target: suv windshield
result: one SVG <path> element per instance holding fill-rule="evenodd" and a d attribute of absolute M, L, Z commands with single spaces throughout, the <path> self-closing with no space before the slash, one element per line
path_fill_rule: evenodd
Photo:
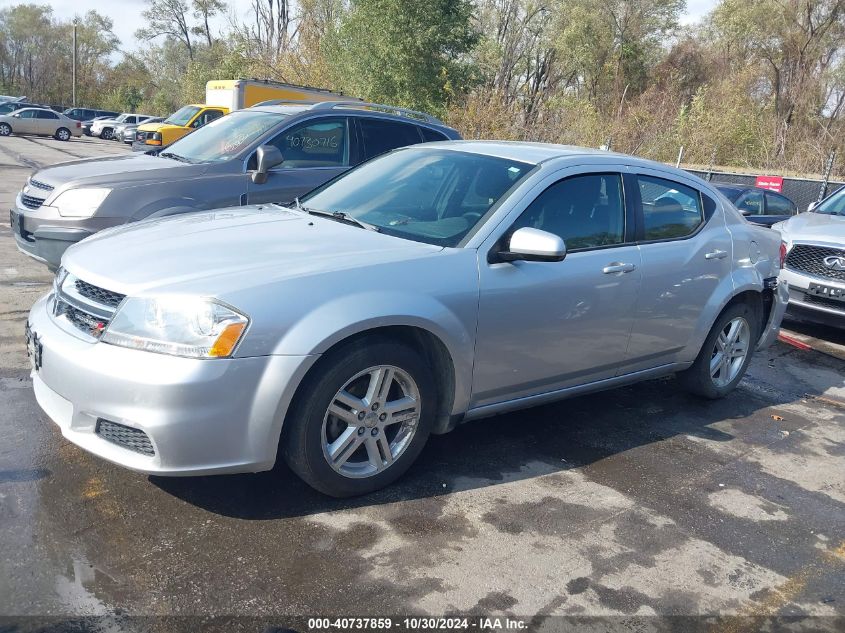
<path fill-rule="evenodd" d="M 185 136 L 169 146 L 166 153 L 176 155 L 193 163 L 218 162 L 228 160 L 238 154 L 269 130 L 280 123 L 287 115 L 275 113 L 242 110 L 219 118 Z"/>
<path fill-rule="evenodd" d="M 845 216 L 845 185 L 840 190 L 816 207 L 813 211 L 815 213 Z"/>
<path fill-rule="evenodd" d="M 120 114 L 120 115 L 116 117 L 115 121 L 117 122 L 121 122 L 125 121 L 129 114 L 123 113 L 125 114 Z"/>
<path fill-rule="evenodd" d="M 185 127 L 188 123 L 201 108 L 194 106 L 184 106 L 169 116 L 164 122 L 165 123 Z"/>
<path fill-rule="evenodd" d="M 535 165 L 494 157 L 449 150 L 403 149 L 382 156 L 366 163 L 304 197 L 300 203 L 307 209 L 340 213 L 378 227 L 382 233 L 435 245 L 450 247 L 456 246 L 481 220 L 496 202 L 528 173 Z"/>

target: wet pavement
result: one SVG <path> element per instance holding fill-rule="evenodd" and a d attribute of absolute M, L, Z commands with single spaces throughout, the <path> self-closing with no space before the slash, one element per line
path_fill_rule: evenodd
<path fill-rule="evenodd" d="M 106 463 L 67 443 L 34 403 L 22 335 L 27 309 L 48 287 L 51 275 L 16 251 L 7 225 L 0 229 L 0 500 L 0 616 L 58 616 L 49 630 L 62 630 L 62 619 L 88 615 L 111 616 L 94 630 L 176 629 L 165 620 L 130 620 L 132 616 L 283 616 L 432 614 L 616 616 L 623 630 L 642 630 L 648 616 L 736 615 L 713 630 L 757 630 L 760 616 L 789 616 L 798 630 L 836 630 L 844 626 L 845 588 L 845 360 L 780 344 L 757 356 L 737 391 L 720 402 L 701 401 L 681 392 L 669 378 L 467 424 L 447 436 L 433 437 L 409 475 L 387 490 L 355 500 L 331 500 L 309 489 L 283 466 L 263 474 L 176 479 L 143 476 Z M 65 151 L 84 155 L 122 151 L 116 143 L 39 140 L 39 146 L 15 137 L 0 140 L 0 202 L 7 207 L 30 170 L 15 155 L 43 165 L 69 158 Z M 15 630 L 28 630 L 30 620 L 18 619 Z"/>

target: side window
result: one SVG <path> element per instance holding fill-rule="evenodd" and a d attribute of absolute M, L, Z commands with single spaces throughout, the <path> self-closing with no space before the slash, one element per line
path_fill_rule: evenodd
<path fill-rule="evenodd" d="M 219 110 L 207 110 L 197 117 L 191 125 L 191 127 L 196 128 L 201 127 L 214 120 L 223 116 L 223 112 Z"/>
<path fill-rule="evenodd" d="M 762 192 L 756 191 L 752 191 L 743 195 L 737 202 L 737 208 L 742 212 L 749 215 L 761 215 L 764 213 L 763 200 L 763 196 Z"/>
<path fill-rule="evenodd" d="M 441 141 L 448 140 L 448 137 L 444 134 L 438 131 L 430 129 L 431 128 L 420 127 L 420 130 L 423 136 L 424 142 Z"/>
<path fill-rule="evenodd" d="M 347 118 L 329 118 L 313 119 L 288 128 L 269 142 L 279 148 L 284 158 L 283 168 L 304 168 L 344 166 L 348 164 L 348 137 Z"/>
<path fill-rule="evenodd" d="M 644 222 L 644 240 L 655 240 L 679 238 L 692 234 L 704 221 L 700 193 L 691 187 L 676 182 L 648 176 L 641 175 L 637 177 L 642 203 L 642 210 Z"/>
<path fill-rule="evenodd" d="M 769 193 L 765 193 L 767 214 L 772 215 L 793 215 L 796 211 L 795 205 L 788 199 L 780 195 Z"/>
<path fill-rule="evenodd" d="M 568 250 L 584 249 L 623 243 L 625 220 L 621 174 L 589 174 L 565 179 L 552 185 L 539 195 L 522 214 L 512 229 L 531 227 L 557 234 L 565 241 Z"/>
<path fill-rule="evenodd" d="M 387 120 L 364 117 L 358 118 L 361 129 L 364 147 L 364 160 L 371 158 L 397 148 L 422 142 L 418 127 L 411 124 Z"/>
<path fill-rule="evenodd" d="M 59 119 L 58 114 L 54 112 L 44 110 L 38 113 L 38 117 L 44 119 L 50 119 L 54 120 Z"/>
<path fill-rule="evenodd" d="M 19 112 L 20 118 L 30 119 L 32 119 L 36 118 L 39 111 L 35 110 L 28 110 L 26 111 Z"/>

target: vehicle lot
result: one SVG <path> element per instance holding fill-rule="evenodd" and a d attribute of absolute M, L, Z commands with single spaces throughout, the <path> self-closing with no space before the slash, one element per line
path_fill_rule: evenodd
<path fill-rule="evenodd" d="M 68 615 L 382 615 L 469 612 L 484 615 L 741 615 L 732 630 L 755 630 L 753 615 L 820 616 L 813 625 L 836 631 L 845 608 L 845 359 L 780 344 L 756 357 L 740 389 L 721 402 L 702 402 L 680 392 L 671 380 L 662 380 L 468 424 L 449 435 L 433 438 L 408 476 L 386 491 L 344 502 L 319 496 L 280 465 L 274 472 L 255 475 L 182 479 L 147 478 L 104 463 L 63 440 L 54 425 L 41 414 L 32 396 L 22 334 L 29 305 L 49 288 L 51 275 L 16 251 L 7 225 L 0 230 L 0 339 L 7 344 L 0 366 L 0 542 L 0 613 Z M 59 141 L 11 137 L 0 144 L 0 202 L 7 208 L 32 167 L 80 157 L 129 151 L 119 143 L 94 140 Z"/>

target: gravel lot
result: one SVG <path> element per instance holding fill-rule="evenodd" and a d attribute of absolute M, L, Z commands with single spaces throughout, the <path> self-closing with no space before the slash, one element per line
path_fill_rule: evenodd
<path fill-rule="evenodd" d="M 449 435 L 433 438 L 410 474 L 387 491 L 354 500 L 334 501 L 313 492 L 281 466 L 267 474 L 181 479 L 147 477 L 109 465 L 68 444 L 34 402 L 22 333 L 29 306 L 50 287 L 46 269 L 17 252 L 6 222 L 0 230 L 0 462 L 0 615 L 57 615 L 49 630 L 62 630 L 61 618 L 105 614 L 96 630 L 140 630 L 161 620 L 132 620 L 135 615 L 269 616 L 281 626 L 288 616 L 436 614 L 457 613 L 527 617 L 539 628 L 547 615 L 622 616 L 598 621 L 596 630 L 647 630 L 671 625 L 660 616 L 734 615 L 711 630 L 757 631 L 762 616 L 818 616 L 789 622 L 798 629 L 845 630 L 845 361 L 835 356 L 843 341 L 829 343 L 825 353 L 780 344 L 757 356 L 740 388 L 723 402 L 703 402 L 679 392 L 672 380 L 661 380 L 468 424 Z M 6 210 L 32 168 L 81 157 L 129 151 L 115 142 L 10 137 L 0 140 L 0 201 Z M 36 627 L 33 620 L 17 619 L 17 631 Z M 549 619 L 544 623 L 560 628 L 575 620 Z M 259 622 L 236 619 L 251 631 Z M 814 330 L 803 325 L 802 335 L 813 338 Z M 703 618 L 685 621 L 710 626 Z"/>

